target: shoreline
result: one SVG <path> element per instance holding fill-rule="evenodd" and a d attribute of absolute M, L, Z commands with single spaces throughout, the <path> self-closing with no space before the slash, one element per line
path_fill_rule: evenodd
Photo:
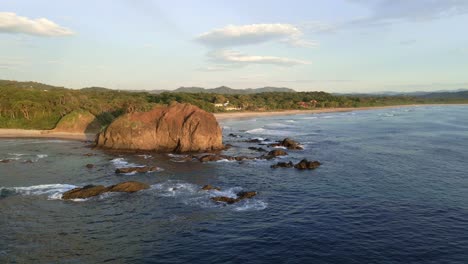
<path fill-rule="evenodd" d="M 411 104 L 407 105 L 402 105 L 380 106 L 358 107 L 351 107 L 329 108 L 316 109 L 304 110 L 286 110 L 280 111 L 258 112 L 234 112 L 214 113 L 214 115 L 218 121 L 223 121 L 229 119 L 239 119 L 260 117 L 277 116 L 282 116 L 304 114 L 334 113 L 335 112 L 348 112 L 357 111 L 372 110 L 387 109 L 407 107 L 413 107 L 436 106 L 459 106 L 468 105 L 468 104 Z"/>
<path fill-rule="evenodd" d="M 96 134 L 90 133 L 79 133 L 65 132 L 61 132 L 50 130 L 34 130 L 18 129 L 0 128 L 0 139 L 5 138 L 9 139 L 20 138 L 35 138 L 64 139 L 84 141 L 95 140 Z"/>
<path fill-rule="evenodd" d="M 218 122 L 233 119 L 238 119 L 262 117 L 275 116 L 282 116 L 304 114 L 335 113 L 333 112 L 345 112 L 369 110 L 388 109 L 406 107 L 413 107 L 453 105 L 468 105 L 466 104 L 413 104 L 409 105 L 397 105 L 387 106 L 365 107 L 334 108 L 330 108 L 307 110 L 287 110 L 281 111 L 259 112 L 235 112 L 215 113 L 214 115 Z M 91 133 L 83 133 L 61 132 L 50 130 L 34 130 L 20 129 L 0 128 L 0 139 L 5 138 L 49 138 L 64 139 L 84 141 L 94 141 L 97 134 Z"/>

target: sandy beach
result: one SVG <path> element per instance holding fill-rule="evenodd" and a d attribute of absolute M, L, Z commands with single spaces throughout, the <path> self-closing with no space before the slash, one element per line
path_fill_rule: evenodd
<path fill-rule="evenodd" d="M 259 112 L 244 112 L 222 113 L 216 113 L 214 114 L 218 121 L 220 121 L 228 119 L 249 118 L 259 117 L 272 116 L 290 115 L 305 114 L 326 113 L 339 112 L 360 111 L 364 110 L 387 109 L 391 108 L 410 107 L 432 106 L 437 105 L 447 105 L 445 104 L 414 104 L 410 105 L 397 105 L 387 106 L 365 107 L 360 107 L 338 108 L 327 108 L 308 110 L 287 110 L 281 111 Z"/>
<path fill-rule="evenodd" d="M 406 107 L 418 107 L 425 106 L 444 105 L 442 104 L 416 104 L 412 105 L 400 105 L 388 106 L 345 108 L 331 108 L 308 110 L 290 110 L 280 111 L 258 112 L 243 112 L 221 113 L 215 113 L 216 120 L 221 121 L 229 119 L 252 118 L 258 117 L 277 116 L 285 115 L 308 114 L 323 113 L 342 112 L 357 111 L 379 109 L 384 109 Z M 75 140 L 94 140 L 97 135 L 90 133 L 81 133 L 59 132 L 51 130 L 35 130 L 13 129 L 6 129 L 0 128 L 0 138 L 55 138 Z"/>
<path fill-rule="evenodd" d="M 48 130 L 35 130 L 13 129 L 5 129 L 1 128 L 0 131 L 0 138 L 57 138 L 61 139 L 80 140 L 94 140 L 96 135 L 91 133 L 79 133 L 59 132 Z"/>

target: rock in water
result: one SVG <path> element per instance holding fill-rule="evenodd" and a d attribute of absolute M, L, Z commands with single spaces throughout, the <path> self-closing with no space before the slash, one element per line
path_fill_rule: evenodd
<path fill-rule="evenodd" d="M 280 149 L 276 149 L 271 151 L 267 154 L 260 157 L 258 158 L 265 159 L 272 159 L 279 156 L 284 156 L 289 154 L 285 151 Z"/>
<path fill-rule="evenodd" d="M 129 182 L 124 182 L 108 187 L 107 190 L 109 192 L 127 192 L 129 193 L 138 191 L 146 189 L 149 189 L 150 187 L 149 185 L 144 183 L 133 181 L 127 181 Z"/>
<path fill-rule="evenodd" d="M 271 147 L 285 147 L 290 150 L 303 150 L 303 147 L 297 142 L 289 138 L 285 138 L 283 141 L 279 141 L 276 143 L 268 145 Z"/>
<path fill-rule="evenodd" d="M 309 161 L 306 159 L 304 159 L 302 160 L 294 166 L 294 168 L 303 170 L 306 169 L 314 169 L 318 168 L 321 164 L 320 162 L 316 161 Z"/>
<path fill-rule="evenodd" d="M 224 203 L 231 204 L 238 202 L 244 199 L 250 199 L 258 194 L 254 191 L 242 192 L 244 191 L 237 193 L 237 198 L 228 197 L 224 196 L 211 197 L 210 199 L 214 201 L 219 203 L 220 202 Z"/>
<path fill-rule="evenodd" d="M 221 188 L 212 186 L 213 185 L 204 185 L 202 188 L 202 190 L 207 190 L 205 191 L 214 190 L 221 191 Z"/>
<path fill-rule="evenodd" d="M 88 185 L 83 187 L 75 188 L 71 190 L 66 192 L 62 194 L 62 199 L 66 200 L 73 199 L 83 199 L 92 197 L 97 196 L 103 193 L 110 192 L 125 192 L 130 193 L 151 188 L 148 184 L 143 183 L 134 181 L 127 181 L 129 182 L 124 182 L 114 185 L 107 187 L 102 186 L 104 185 Z"/>
<path fill-rule="evenodd" d="M 152 172 L 157 170 L 157 167 L 153 166 L 146 166 L 142 167 L 132 167 L 120 168 L 116 169 L 115 173 L 133 173 L 131 172 L 143 173 Z"/>
<path fill-rule="evenodd" d="M 219 197 L 213 197 L 210 199 L 216 202 L 221 202 L 229 204 L 232 204 L 237 202 L 240 200 L 237 198 L 233 198 L 221 196 L 217 196 Z"/>
<path fill-rule="evenodd" d="M 83 199 L 99 195 L 105 192 L 106 192 L 107 188 L 102 185 L 89 185 L 79 188 L 75 188 L 64 193 L 63 192 L 62 198 L 67 200 L 70 199 Z"/>
<path fill-rule="evenodd" d="M 290 161 L 288 162 L 278 162 L 277 164 L 269 166 L 272 168 L 290 168 L 294 167 L 294 164 Z"/>
<path fill-rule="evenodd" d="M 242 200 L 243 199 L 249 199 L 255 196 L 256 196 L 257 192 L 253 191 L 249 191 L 247 192 L 241 192 L 237 193 L 238 199 Z"/>
<path fill-rule="evenodd" d="M 139 112 L 126 114 L 118 118 L 109 125 L 105 131 L 99 134 L 97 141 L 97 146 L 103 148 L 119 150 L 144 150 L 162 152 L 197 152 L 223 149 L 222 138 L 222 131 L 214 115 L 189 104 L 183 104 L 175 103 L 167 107 L 158 106 L 147 112 Z"/>

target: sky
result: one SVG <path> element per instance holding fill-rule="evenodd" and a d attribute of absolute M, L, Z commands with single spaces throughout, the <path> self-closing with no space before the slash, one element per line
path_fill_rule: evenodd
<path fill-rule="evenodd" d="M 94 86 L 138 90 L 163 89 L 172 90 L 184 85 L 211 88 L 223 85 L 238 89 L 269 86 L 293 88 L 298 91 L 319 91 L 349 93 L 396 91 L 403 92 L 445 90 L 468 88 L 468 0 L 263 0 L 205 0 L 201 1 L 181 0 L 0 0 L 0 79 L 24 81 L 34 81 L 71 88 L 80 88 Z"/>

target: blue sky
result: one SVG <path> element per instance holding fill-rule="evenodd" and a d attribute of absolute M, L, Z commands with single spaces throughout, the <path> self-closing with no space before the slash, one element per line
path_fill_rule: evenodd
<path fill-rule="evenodd" d="M 320 90 L 331 92 L 358 92 L 444 90 L 468 88 L 468 0 L 413 0 L 255 1 L 210 1 L 102 0 L 98 1 L 80 0 L 2 0 L 0 4 L 0 79 L 29 80 L 73 88 L 100 86 L 121 89 L 174 89 L 181 86 L 217 87 L 223 85 L 235 88 L 253 88 L 266 86 L 289 87 L 299 91 Z"/>

